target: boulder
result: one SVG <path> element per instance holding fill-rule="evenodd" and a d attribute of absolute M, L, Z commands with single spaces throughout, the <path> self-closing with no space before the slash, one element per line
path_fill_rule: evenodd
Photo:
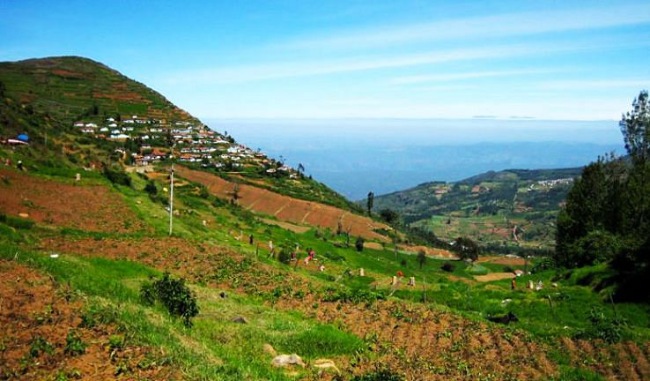
<path fill-rule="evenodd" d="M 272 365 L 276 367 L 286 367 L 296 365 L 300 366 L 304 368 L 305 364 L 302 359 L 295 353 L 290 355 L 284 354 L 279 355 L 275 357 L 272 361 Z"/>

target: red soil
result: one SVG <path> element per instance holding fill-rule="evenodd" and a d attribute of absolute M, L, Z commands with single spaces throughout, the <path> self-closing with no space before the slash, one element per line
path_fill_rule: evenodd
<path fill-rule="evenodd" d="M 17 217 L 21 215 L 43 224 L 79 229 L 96 232 L 106 231 L 115 232 L 129 232 L 146 230 L 146 226 L 142 223 L 134 212 L 126 206 L 120 195 L 103 186 L 91 186 L 75 185 L 73 179 L 66 183 L 34 177 L 21 172 L 0 168 L 0 212 Z"/>
<path fill-rule="evenodd" d="M 0 260 L 0 348 L 0 379 L 41 380 L 54 380 L 58 375 L 67 379 L 93 380 L 124 379 L 140 379 L 161 380 L 178 379 L 177 371 L 167 366 L 162 367 L 146 361 L 157 356 L 152 349 L 130 344 L 128 338 L 123 339 L 125 344 L 121 349 L 109 348 L 109 339 L 114 335 L 125 336 L 113 325 L 98 324 L 90 328 L 80 326 L 81 320 L 80 312 L 84 307 L 84 302 L 77 294 L 64 285 L 59 284 L 51 278 L 43 275 L 34 270 L 12 261 Z M 71 331 L 87 346 L 83 354 L 66 353 L 66 339 Z M 38 341 L 42 344 L 39 351 Z"/>
<path fill-rule="evenodd" d="M 355 215 L 338 208 L 313 202 L 301 200 L 278 194 L 268 190 L 244 184 L 239 184 L 239 196 L 238 203 L 242 206 L 255 212 L 274 216 L 280 220 L 297 224 L 306 224 L 316 227 L 329 228 L 335 232 L 337 228 L 338 222 L 341 221 L 344 231 L 349 230 L 351 235 L 360 236 L 368 240 L 389 241 L 386 237 L 376 233 L 375 229 L 391 229 L 386 225 L 372 220 L 366 217 Z M 215 175 L 178 166 L 176 171 L 181 176 L 191 181 L 203 184 L 216 196 L 230 201 L 235 184 L 221 178 Z"/>

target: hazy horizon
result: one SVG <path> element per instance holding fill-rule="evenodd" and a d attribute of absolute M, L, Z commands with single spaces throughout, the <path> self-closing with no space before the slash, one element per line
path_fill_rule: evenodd
<path fill-rule="evenodd" d="M 352 200 L 362 199 L 370 190 L 378 195 L 406 189 L 428 181 L 457 181 L 489 170 L 562 168 L 583 166 L 610 152 L 625 153 L 617 121 L 559 121 L 476 119 L 349 119 L 290 120 L 269 119 L 203 119 L 210 128 L 220 132 L 227 132 L 239 142 L 253 149 L 257 149 L 274 158 L 282 158 L 293 167 L 303 164 L 305 172 Z"/>

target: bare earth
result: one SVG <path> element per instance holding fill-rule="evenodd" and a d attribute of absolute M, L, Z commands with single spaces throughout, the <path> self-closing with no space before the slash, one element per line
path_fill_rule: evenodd
<path fill-rule="evenodd" d="M 246 185 L 240 183 L 238 192 L 240 197 L 238 201 L 241 206 L 255 212 L 273 216 L 279 220 L 297 224 L 305 224 L 315 227 L 328 228 L 336 232 L 338 221 L 342 223 L 344 230 L 350 229 L 350 235 L 359 236 L 369 240 L 388 241 L 386 237 L 376 233 L 374 229 L 392 229 L 386 225 L 372 220 L 366 217 L 355 215 L 335 207 L 297 199 L 275 193 L 268 190 Z M 234 184 L 215 175 L 178 166 L 177 173 L 188 180 L 205 185 L 209 191 L 218 197 L 231 200 Z"/>

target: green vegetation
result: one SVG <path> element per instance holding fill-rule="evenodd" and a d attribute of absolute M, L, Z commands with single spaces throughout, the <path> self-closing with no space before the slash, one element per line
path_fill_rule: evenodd
<path fill-rule="evenodd" d="M 106 228 L 108 221 L 93 221 L 99 228 L 59 225 L 37 215 L 28 220 L 3 210 L 0 216 L 0 272 L 17 262 L 38 270 L 56 295 L 43 296 L 49 305 L 32 313 L 29 330 L 56 318 L 60 301 L 77 300 L 84 305 L 75 313 L 76 323 L 60 335 L 58 344 L 34 331 L 26 345 L 24 367 L 9 375 L 19 379 L 21 369 L 50 361 L 53 354 L 82 357 L 98 341 L 85 339 L 84 331 L 102 332 L 106 325 L 116 328 L 100 340 L 116 377 L 136 378 L 136 371 L 118 359 L 132 346 L 155 348 L 136 364 L 138 369 L 172 368 L 182 379 L 269 380 L 317 379 L 394 380 L 426 378 L 435 375 L 452 379 L 514 379 L 541 375 L 550 379 L 598 379 L 625 374 L 600 365 L 615 363 L 622 349 L 627 363 L 648 361 L 645 352 L 650 336 L 650 305 L 622 300 L 621 276 L 637 279 L 647 266 L 647 188 L 635 188 L 647 183 L 636 163 L 600 161 L 587 169 L 576 183 L 558 222 L 559 251 L 553 258 L 527 257 L 529 253 L 542 254 L 552 249 L 554 214 L 569 184 L 542 191 L 531 185 L 541 181 L 574 178 L 572 171 L 508 171 L 488 174 L 453 184 L 429 184 L 425 192 L 441 196 L 414 206 L 407 201 L 409 213 L 401 214 L 406 227 L 400 225 L 400 215 L 377 197 L 355 209 L 366 215 L 378 207 L 380 217 L 405 231 L 381 231 L 387 239 L 358 238 L 325 226 L 287 230 L 272 216 L 260 216 L 230 201 L 217 197 L 204 185 L 177 178 L 174 187 L 173 232 L 169 233 L 169 161 L 154 165 L 156 173 L 132 173 L 123 170 L 124 159 L 116 157 L 114 143 L 90 141 L 67 129 L 54 127 L 55 118 L 101 115 L 109 106 L 101 96 L 94 103 L 58 97 L 56 114 L 46 118 L 47 98 L 28 98 L 30 84 L 11 67 L 1 79 L 8 82 L 3 103 L 3 135 L 31 128 L 37 138 L 32 146 L 0 150 L 0 158 L 23 159 L 28 174 L 52 181 L 53 188 L 73 181 L 75 173 L 83 172 L 83 181 L 74 187 L 105 186 L 124 203 L 127 216 L 111 213 L 119 228 Z M 345 206 L 346 201 L 325 186 L 304 177 L 270 176 L 248 169 L 219 175 L 305 199 Z M 148 105 L 116 103 L 107 115 L 125 111 L 141 113 L 166 104 L 158 98 Z M 82 80 L 64 72 L 37 77 L 54 85 L 73 89 L 71 82 Z M 271 365 L 277 355 L 299 354 L 305 364 L 282 369 Z M 451 248 L 462 260 L 429 256 L 426 251 L 432 246 Z M 90 376 L 71 369 L 60 369 L 53 375 L 60 379 Z M 511 315 L 517 318 L 504 327 L 486 318 Z M 496 252 L 517 252 L 527 258 L 491 257 Z M 28 199 L 21 205 L 43 213 L 49 211 Z M 336 363 L 339 369 L 316 368 L 318 361 Z M 111 163 L 89 171 L 80 171 L 91 162 Z M 10 175 L 0 183 L 0 193 L 11 187 Z M 303 261 L 312 248 L 317 255 L 310 265 Z M 599 208 L 612 200 L 620 202 L 604 212 Z M 8 344 L 0 337 L 0 361 Z M 397 246 L 408 241 L 428 248 Z M 424 220 L 416 220 L 416 210 L 423 210 Z M 576 343 L 594 350 L 570 349 Z M 28 287 L 43 285 L 27 279 Z M 34 121 L 45 123 L 38 132 Z M 112 212 L 117 205 L 102 205 Z M 73 103 L 66 114 L 66 102 Z"/>
<path fill-rule="evenodd" d="M 580 168 L 565 169 L 492 171 L 454 183 L 432 182 L 419 185 L 411 189 L 375 197 L 374 204 L 380 211 L 380 217 L 392 225 L 401 218 L 402 225 L 434 233 L 438 239 L 449 242 L 463 236 L 474 241 L 486 251 L 505 254 L 514 253 L 524 255 L 546 255 L 554 248 L 555 220 L 574 178 L 580 174 Z"/>
<path fill-rule="evenodd" d="M 141 286 L 140 295 L 143 301 L 148 305 L 152 305 L 157 301 L 167 308 L 171 315 L 183 318 L 183 322 L 186 327 L 191 327 L 192 323 L 191 319 L 200 313 L 195 297 L 185 283 L 184 279 L 177 279 L 171 278 L 169 273 L 165 272 L 161 279 L 156 280 L 151 283 L 145 283 Z"/>
<path fill-rule="evenodd" d="M 567 196 L 567 201 L 558 218 L 557 246 L 553 257 L 559 267 L 575 268 L 608 262 L 616 272 L 611 278 L 605 279 L 599 287 L 604 288 L 615 282 L 614 297 L 619 300 L 639 300 L 650 301 L 650 294 L 642 291 L 650 272 L 650 137 L 650 105 L 647 91 L 642 91 L 633 104 L 634 109 L 625 114 L 620 124 L 627 150 L 630 156 L 628 161 L 614 157 L 602 158 L 586 167 Z"/>

